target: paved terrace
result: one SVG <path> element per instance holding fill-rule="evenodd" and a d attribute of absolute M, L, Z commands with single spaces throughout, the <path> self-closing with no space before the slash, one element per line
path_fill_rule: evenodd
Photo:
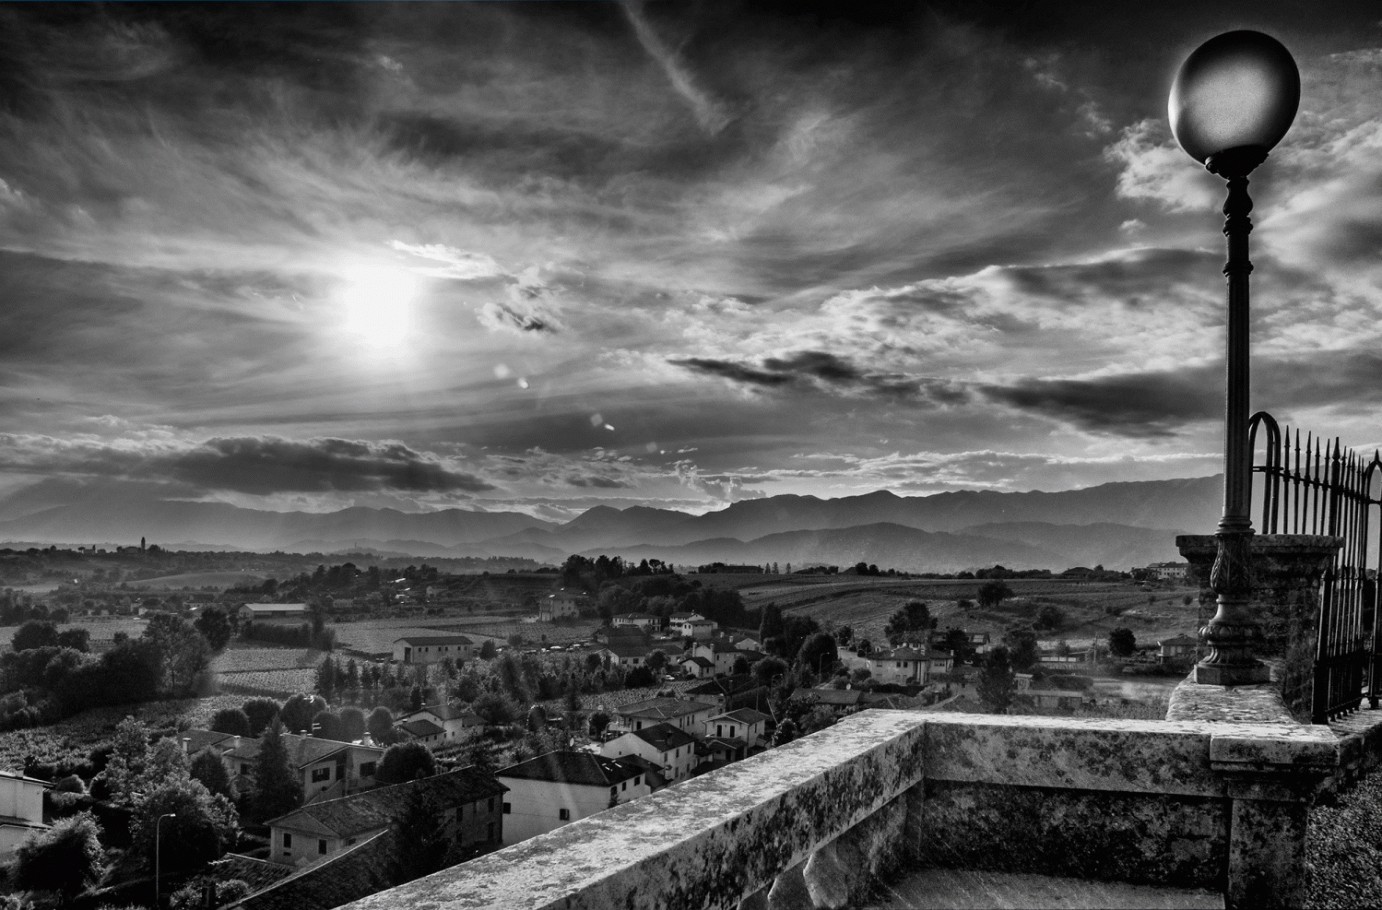
<path fill-rule="evenodd" d="M 1266 716 L 1269 723 L 1198 719 L 1157 721 L 1071 719 L 872 710 L 848 717 L 824 731 L 435 875 L 348 905 L 352 910 L 521 908 L 836 908 L 850 906 L 1065 906 L 1278 907 L 1299 904 L 1306 814 L 1315 791 L 1338 771 L 1345 748 L 1330 728 L 1290 723 L 1268 697 L 1259 713 L 1234 703 L 1234 716 Z"/>

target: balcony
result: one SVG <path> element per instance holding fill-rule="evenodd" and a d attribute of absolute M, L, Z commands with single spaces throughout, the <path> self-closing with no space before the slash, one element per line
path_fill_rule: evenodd
<path fill-rule="evenodd" d="M 1314 792 L 1340 768 L 1341 740 L 1329 727 L 1295 724 L 1281 709 L 1279 696 L 1241 691 L 1244 700 L 1224 707 L 1222 691 L 1190 686 L 1172 711 L 1194 719 L 1159 721 L 1097 720 L 870 710 L 844 719 L 829 729 L 465 864 L 348 905 L 352 910 L 498 908 L 774 908 L 870 906 L 1049 905 L 1054 894 L 1068 905 L 1205 906 L 1281 907 L 1300 903 L 1306 812 Z M 977 880 L 988 893 L 966 894 Z"/>

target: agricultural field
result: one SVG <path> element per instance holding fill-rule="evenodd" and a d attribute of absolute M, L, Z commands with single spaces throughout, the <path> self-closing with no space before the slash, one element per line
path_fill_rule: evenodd
<path fill-rule="evenodd" d="M 298 693 L 309 693 L 313 691 L 317 672 L 314 668 L 287 668 L 220 673 L 217 677 L 216 684 L 222 694 L 246 697 L 269 697 L 282 700 Z"/>
<path fill-rule="evenodd" d="M 86 629 L 89 633 L 92 650 L 97 651 L 107 650 L 113 643 L 116 633 L 122 632 L 134 639 L 139 637 L 147 624 L 146 619 L 135 617 L 75 617 L 71 621 L 58 624 L 59 631 L 74 628 Z M 0 652 L 10 651 L 12 638 L 20 626 L 0 626 Z"/>
<path fill-rule="evenodd" d="M 964 611 L 957 605 L 960 598 L 974 602 L 983 580 L 879 579 L 827 577 L 800 581 L 775 577 L 773 582 L 740 588 L 747 606 L 757 607 L 772 601 L 786 612 L 809 616 L 819 621 L 851 626 L 857 636 L 880 642 L 888 617 L 909 600 L 926 601 L 941 630 L 953 626 L 998 637 L 1012 623 L 1033 621 L 1043 605 L 1054 605 L 1065 613 L 1065 621 L 1058 629 L 1042 634 L 1052 644 L 1062 639 L 1073 645 L 1093 639 L 1104 640 L 1112 629 L 1123 625 L 1132 629 L 1141 643 L 1181 633 L 1193 634 L 1200 623 L 1198 589 L 1182 586 L 1158 586 L 1148 591 L 1131 582 L 1081 582 L 1052 579 L 1005 579 L 1015 595 L 995 608 L 982 609 L 975 605 Z"/>
<path fill-rule="evenodd" d="M 261 584 L 267 577 L 261 574 L 244 570 L 234 571 L 204 572 L 177 574 L 139 580 L 133 583 L 140 589 L 192 590 L 213 589 L 219 591 L 238 586 Z"/>
<path fill-rule="evenodd" d="M 97 745 L 110 742 L 118 723 L 126 716 L 134 716 L 153 729 L 186 728 L 206 725 L 217 710 L 242 706 L 245 696 L 216 695 L 202 698 L 155 702 L 91 709 L 46 727 L 0 733 L 0 769 L 20 771 L 29 755 L 40 761 L 52 761 L 68 756 L 81 757 Z"/>

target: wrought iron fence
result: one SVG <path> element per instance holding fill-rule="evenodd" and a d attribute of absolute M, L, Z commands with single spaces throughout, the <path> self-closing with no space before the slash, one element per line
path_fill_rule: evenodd
<path fill-rule="evenodd" d="M 1323 580 L 1317 630 L 1311 715 L 1314 723 L 1322 723 L 1357 709 L 1366 696 L 1374 709 L 1382 695 L 1382 628 L 1378 620 L 1377 572 L 1382 559 L 1382 456 L 1375 452 L 1371 459 L 1319 436 L 1287 428 L 1284 434 L 1270 414 L 1258 412 L 1250 420 L 1250 445 L 1257 454 L 1259 430 L 1265 435 L 1261 462 L 1254 454 L 1254 501 L 1262 511 L 1258 527 L 1262 533 L 1330 535 L 1344 540 Z"/>

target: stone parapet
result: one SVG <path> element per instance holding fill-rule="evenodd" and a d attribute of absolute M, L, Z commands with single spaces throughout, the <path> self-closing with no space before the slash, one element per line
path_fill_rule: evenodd
<path fill-rule="evenodd" d="M 1317 776 L 1338 764 L 1338 738 L 1327 728 L 1293 724 L 1048 718 L 869 710 L 843 719 L 831 728 L 433 876 L 350 905 L 351 910 L 497 908 L 835 908 L 857 904 L 868 883 L 897 864 L 1081 877 L 1093 880 L 1208 889 L 1227 895 L 1230 906 L 1281 907 L 1297 902 L 1304 815 Z"/>

